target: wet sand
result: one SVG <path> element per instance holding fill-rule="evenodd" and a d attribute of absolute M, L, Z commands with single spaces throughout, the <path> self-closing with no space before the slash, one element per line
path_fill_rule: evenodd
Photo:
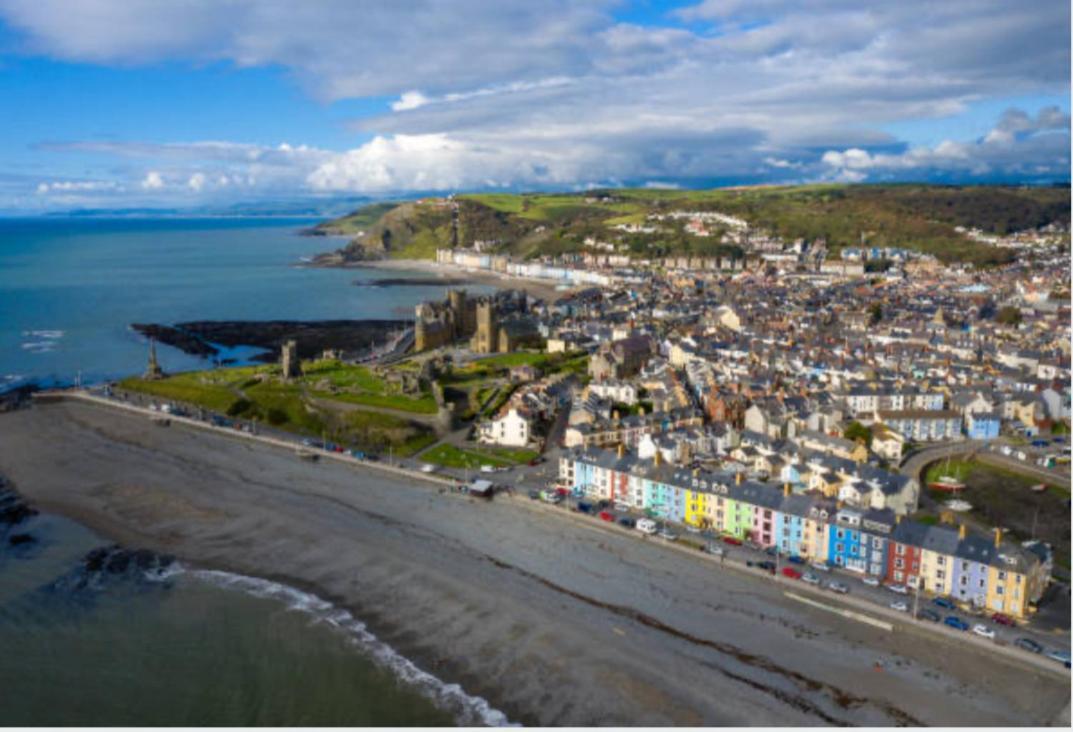
<path fill-rule="evenodd" d="M 651 542 L 604 532 L 599 527 L 530 509 L 523 497 L 484 503 L 439 492 L 437 487 L 341 464 L 302 462 L 291 452 L 180 426 L 154 427 L 143 417 L 96 405 L 58 402 L 0 416 L 0 469 L 40 508 L 64 514 L 128 545 L 169 552 L 192 564 L 273 579 L 313 592 L 350 610 L 383 639 L 428 671 L 484 698 L 515 721 L 531 724 L 767 725 L 872 724 L 1024 725 L 1050 723 L 1069 703 L 1068 681 L 929 634 L 883 630 L 843 620 L 786 599 L 779 585 L 696 561 Z"/>

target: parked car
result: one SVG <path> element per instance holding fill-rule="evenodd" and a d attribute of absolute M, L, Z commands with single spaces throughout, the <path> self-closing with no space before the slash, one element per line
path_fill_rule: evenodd
<path fill-rule="evenodd" d="M 982 624 L 975 624 L 972 628 L 973 633 L 979 636 L 993 640 L 995 637 L 995 631 Z"/>
<path fill-rule="evenodd" d="M 766 560 L 755 563 L 759 569 L 763 569 L 771 573 L 774 573 L 776 569 L 776 566 L 774 562 Z"/>
<path fill-rule="evenodd" d="M 723 548 L 713 544 L 709 544 L 706 549 L 707 553 L 711 554 L 715 556 L 721 557 L 725 556 L 725 551 Z"/>
<path fill-rule="evenodd" d="M 812 585 L 820 585 L 820 578 L 810 572 L 806 572 L 806 573 L 802 575 L 801 580 L 806 583 Z"/>
<path fill-rule="evenodd" d="M 969 624 L 959 617 L 951 615 L 946 617 L 944 620 L 944 624 L 948 626 L 961 631 L 965 631 L 969 630 Z"/>
<path fill-rule="evenodd" d="M 904 595 L 908 594 L 908 590 L 904 585 L 896 584 L 886 585 L 887 589 L 894 593 Z"/>
<path fill-rule="evenodd" d="M 623 517 L 618 520 L 618 524 L 626 528 L 635 528 L 636 524 L 635 520 L 629 517 Z"/>
<path fill-rule="evenodd" d="M 596 502 L 596 507 L 600 510 L 606 510 L 611 504 L 611 502 L 605 499 L 601 499 Z"/>
<path fill-rule="evenodd" d="M 848 594 L 849 590 L 848 586 L 840 582 L 836 581 L 832 581 L 827 584 L 827 589 L 839 594 Z"/>
<path fill-rule="evenodd" d="M 691 525 L 687 524 L 685 528 L 688 533 L 693 534 L 700 534 L 701 532 L 699 528 Z"/>
<path fill-rule="evenodd" d="M 818 571 L 825 572 L 830 572 L 830 568 L 826 564 L 818 562 L 814 562 L 809 565 L 811 569 Z"/>
<path fill-rule="evenodd" d="M 615 516 L 611 513 L 607 511 L 600 511 L 598 517 L 602 520 L 608 522 L 615 522 Z"/>
<path fill-rule="evenodd" d="M 545 491 L 542 496 L 544 501 L 553 504 L 559 504 L 564 500 L 562 495 L 557 492 L 551 491 Z"/>
<path fill-rule="evenodd" d="M 593 505 L 590 503 L 582 501 L 577 502 L 577 510 L 582 513 L 591 513 L 594 509 Z"/>
<path fill-rule="evenodd" d="M 937 606 L 946 609 L 955 609 L 956 607 L 953 602 L 948 599 L 944 597 L 935 597 L 932 602 Z"/>
<path fill-rule="evenodd" d="M 878 587 L 880 584 L 880 580 L 873 576 L 866 576 L 861 579 L 862 583 L 868 586 L 874 587 Z"/>
<path fill-rule="evenodd" d="M 663 528 L 663 529 L 659 531 L 659 536 L 665 540 L 670 541 L 676 541 L 678 537 L 672 531 L 667 528 Z"/>
<path fill-rule="evenodd" d="M 891 603 L 889 607 L 897 611 L 904 612 L 908 612 L 909 608 L 907 603 L 899 600 Z"/>
<path fill-rule="evenodd" d="M 722 539 L 723 543 L 733 546 L 742 546 L 743 542 L 735 537 L 729 536 L 724 536 Z"/>
<path fill-rule="evenodd" d="M 795 579 L 793 580 L 801 579 L 802 575 L 799 571 L 792 567 L 783 567 L 781 571 L 782 575 L 790 579 Z"/>
<path fill-rule="evenodd" d="M 1009 616 L 1001 613 L 994 613 L 991 617 L 992 621 L 1000 625 L 1011 627 L 1016 627 L 1016 621 Z"/>
<path fill-rule="evenodd" d="M 534 490 L 529 490 L 528 493 L 528 497 L 533 500 L 539 500 L 542 496 L 540 491 Z"/>
<path fill-rule="evenodd" d="M 1030 638 L 1022 637 L 1015 641 L 1015 646 L 1032 653 L 1038 654 L 1042 653 L 1043 649 L 1042 645 Z"/>
<path fill-rule="evenodd" d="M 619 501 L 614 501 L 613 508 L 618 511 L 629 511 L 630 507 L 629 505 L 623 502 Z"/>
<path fill-rule="evenodd" d="M 790 563 L 802 565 L 806 564 L 806 560 L 801 557 L 794 555 L 792 555 L 787 558 Z"/>
<path fill-rule="evenodd" d="M 437 466 L 433 464 L 427 463 L 420 466 L 420 472 L 430 474 L 437 470 Z"/>
<path fill-rule="evenodd" d="M 637 520 L 635 528 L 642 533 L 650 535 L 654 534 L 658 531 L 656 522 L 647 518 L 643 518 L 638 520 Z"/>
<path fill-rule="evenodd" d="M 765 549 L 765 554 L 772 557 L 776 556 L 778 552 L 776 547 L 772 546 Z"/>
<path fill-rule="evenodd" d="M 917 618 L 937 623 L 941 622 L 942 618 L 939 614 L 927 609 L 921 609 L 918 614 Z"/>
<path fill-rule="evenodd" d="M 1071 657 L 1069 652 L 1058 650 L 1047 652 L 1046 656 L 1063 664 L 1067 668 L 1071 668 Z"/>

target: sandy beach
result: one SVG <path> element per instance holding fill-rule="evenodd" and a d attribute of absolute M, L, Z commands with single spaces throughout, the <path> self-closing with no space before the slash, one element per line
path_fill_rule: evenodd
<path fill-rule="evenodd" d="M 524 496 L 485 503 L 441 492 L 438 487 L 342 464 L 302 462 L 291 452 L 176 425 L 155 428 L 144 417 L 90 404 L 58 402 L 0 416 L 0 470 L 39 508 L 68 516 L 126 545 L 173 553 L 192 565 L 261 577 L 293 585 L 347 608 L 381 638 L 424 669 L 487 700 L 516 723 L 552 725 L 814 725 L 825 724 L 1034 725 L 1052 723 L 1069 705 L 1069 682 L 934 635 L 886 631 L 841 619 L 786 599 L 779 585 L 691 560 L 653 540 L 643 542 L 529 508 Z"/>
<path fill-rule="evenodd" d="M 516 277 L 489 271 L 465 269 L 456 265 L 443 264 L 428 260 L 398 259 L 374 260 L 332 265 L 341 267 L 424 273 L 430 276 L 467 280 L 475 283 L 491 285 L 506 289 L 520 289 L 548 302 L 554 302 L 569 294 L 573 290 L 556 290 L 557 284 L 550 281 Z"/>

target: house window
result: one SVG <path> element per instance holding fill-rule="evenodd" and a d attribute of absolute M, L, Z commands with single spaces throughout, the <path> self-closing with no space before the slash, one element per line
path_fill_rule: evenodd
<path fill-rule="evenodd" d="M 903 572 L 899 571 L 895 571 L 893 575 L 896 582 L 902 582 L 904 576 Z"/>
<path fill-rule="evenodd" d="M 839 540 L 844 538 L 844 533 L 842 529 L 838 529 L 836 532 L 836 536 Z"/>
<path fill-rule="evenodd" d="M 898 544 L 897 546 L 896 553 L 899 555 L 904 555 L 905 553 L 905 545 Z"/>
<path fill-rule="evenodd" d="M 881 550 L 883 546 L 883 540 L 879 538 L 873 538 L 873 548 L 877 550 Z"/>
<path fill-rule="evenodd" d="M 969 568 L 968 563 L 963 561 L 961 567 L 962 571 L 966 571 L 967 572 Z"/>
<path fill-rule="evenodd" d="M 895 568 L 898 569 L 903 569 L 904 567 L 904 560 L 900 558 L 896 558 L 894 564 Z"/>
<path fill-rule="evenodd" d="M 1005 581 L 1006 579 L 1006 573 L 1005 571 L 1001 571 L 998 573 L 998 577 L 999 581 Z"/>
<path fill-rule="evenodd" d="M 995 588 L 996 595 L 1001 595 L 1005 592 L 1003 586 L 999 585 Z"/>
<path fill-rule="evenodd" d="M 936 574 L 936 579 L 939 580 L 943 580 L 945 577 L 944 571 L 942 570 L 937 570 L 935 574 Z"/>
<path fill-rule="evenodd" d="M 836 543 L 835 548 L 836 553 L 840 554 L 844 552 L 844 548 L 842 543 Z"/>
<path fill-rule="evenodd" d="M 945 556 L 941 555 L 937 557 L 937 566 L 945 566 Z"/>

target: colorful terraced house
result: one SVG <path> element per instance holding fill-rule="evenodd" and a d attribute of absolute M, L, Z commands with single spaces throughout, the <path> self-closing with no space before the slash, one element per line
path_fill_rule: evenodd
<path fill-rule="evenodd" d="M 1050 550 L 1038 543 L 1029 548 L 1002 542 L 999 532 L 993 541 L 950 525 L 929 526 L 904 519 L 889 508 L 853 508 L 817 490 L 795 493 L 793 484 L 776 485 L 743 479 L 742 473 L 704 471 L 663 464 L 658 450 L 653 460 L 642 460 L 623 451 L 590 449 L 565 455 L 560 461 L 560 477 L 577 496 L 623 502 L 654 517 L 713 531 L 777 550 L 781 553 L 875 577 L 889 584 L 903 585 L 932 595 L 945 596 L 968 607 L 1005 613 L 1016 618 L 1028 617 L 1050 578 Z"/>

